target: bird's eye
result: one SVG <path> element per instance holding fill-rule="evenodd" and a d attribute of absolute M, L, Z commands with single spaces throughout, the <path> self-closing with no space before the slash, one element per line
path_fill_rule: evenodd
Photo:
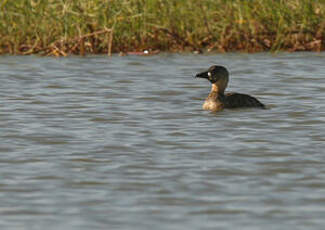
<path fill-rule="evenodd" d="M 211 72 L 208 72 L 208 76 L 211 77 Z"/>

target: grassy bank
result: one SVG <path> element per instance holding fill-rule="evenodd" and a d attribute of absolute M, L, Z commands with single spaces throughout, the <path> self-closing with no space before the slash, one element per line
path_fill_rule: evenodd
<path fill-rule="evenodd" d="M 285 50 L 289 51 L 306 50 L 320 51 L 325 49 L 325 0 L 315 0 L 188 0 L 44 0 L 1 0 L 0 5 L 0 53 L 21 54 L 65 55 L 72 54 L 123 52 L 148 49 L 166 51 L 189 51 L 202 49 L 207 50 L 224 52 L 229 51 L 241 51 L 252 52 L 272 50 Z"/>

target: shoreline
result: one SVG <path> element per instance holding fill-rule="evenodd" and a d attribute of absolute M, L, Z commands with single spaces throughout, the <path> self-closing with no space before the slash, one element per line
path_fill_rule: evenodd
<path fill-rule="evenodd" d="M 0 54 L 10 54 L 25 55 L 36 54 L 46 56 L 61 56 L 95 54 L 105 54 L 109 55 L 119 53 L 137 55 L 146 50 L 150 53 L 161 52 L 217 52 L 221 53 L 230 52 L 243 52 L 250 53 L 271 51 L 272 52 L 285 51 L 289 52 L 300 51 L 325 51 L 325 2 L 305 0 L 292 0 L 284 1 L 262 0 L 243 1 L 237 0 L 228 1 L 220 0 L 207 1 L 185 0 L 172 0 L 168 1 L 158 0 L 121 0 L 82 2 L 76 1 L 58 2 L 54 0 L 34 1 L 16 0 L 6 1 L 0 6 Z"/>

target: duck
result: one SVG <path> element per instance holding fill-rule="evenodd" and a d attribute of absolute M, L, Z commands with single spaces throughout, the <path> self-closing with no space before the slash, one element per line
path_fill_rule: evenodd
<path fill-rule="evenodd" d="M 229 73 L 227 69 L 223 66 L 213 65 L 207 70 L 196 74 L 195 78 L 204 78 L 210 81 L 212 85 L 211 90 L 203 105 L 203 109 L 208 111 L 215 112 L 222 111 L 223 109 L 246 108 L 257 108 L 264 109 L 266 108 L 264 104 L 254 97 L 246 94 L 236 93 L 225 93 L 228 84 L 229 78 Z"/>

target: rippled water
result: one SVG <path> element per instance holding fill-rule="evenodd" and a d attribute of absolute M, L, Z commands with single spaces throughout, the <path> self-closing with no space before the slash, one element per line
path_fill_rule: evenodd
<path fill-rule="evenodd" d="M 191 55 L 164 54 L 147 57 L 132 56 L 111 58 L 100 56 L 59 58 L 4 56 L 0 58 L 0 229 L 199 229 L 325 229 L 325 104 L 325 53 L 270 54 L 255 54 Z M 221 64 L 227 66 L 231 74 L 229 90 L 254 95 L 268 106 L 268 110 L 245 109 L 224 111 L 215 114 L 202 110 L 201 106 L 210 89 L 209 83 L 203 79 L 193 79 L 194 74 L 213 64 Z"/>

